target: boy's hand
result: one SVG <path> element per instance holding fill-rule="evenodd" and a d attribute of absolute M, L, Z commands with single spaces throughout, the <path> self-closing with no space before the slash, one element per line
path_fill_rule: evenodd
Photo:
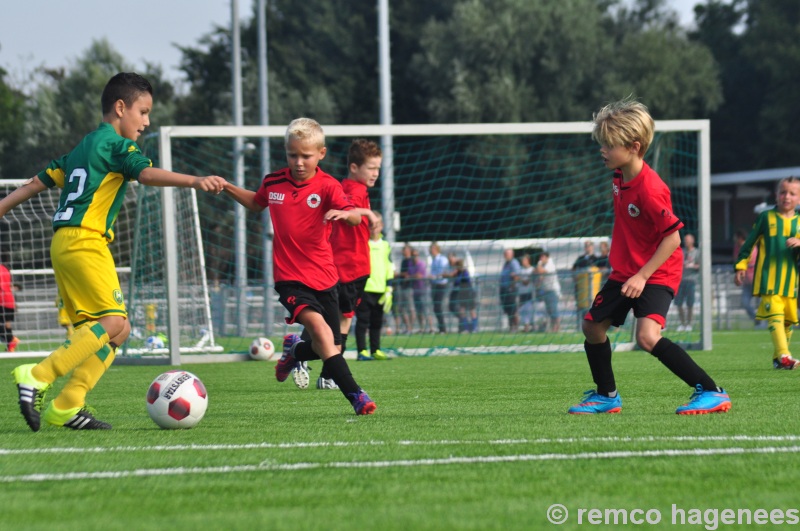
<path fill-rule="evenodd" d="M 800 246 L 800 239 L 799 239 L 795 237 L 791 237 L 786 240 L 786 243 L 787 247 L 791 248 L 798 247 Z"/>
<path fill-rule="evenodd" d="M 393 300 L 393 288 L 388 286 L 386 292 L 379 298 L 378 303 L 382 305 L 384 313 L 387 314 L 391 311 Z"/>
<path fill-rule="evenodd" d="M 628 279 L 623 285 L 621 289 L 622 295 L 631 298 L 637 298 L 641 295 L 646 284 L 646 281 L 641 274 L 637 273 L 637 274 Z"/>
<path fill-rule="evenodd" d="M 324 215 L 323 221 L 325 222 L 343 220 L 347 219 L 349 215 L 347 211 L 331 209 Z"/>
<path fill-rule="evenodd" d="M 194 188 L 203 191 L 211 193 L 218 194 L 222 192 L 227 182 L 224 178 L 214 175 L 210 176 L 202 177 L 197 178 Z"/>
<path fill-rule="evenodd" d="M 370 228 L 375 227 L 380 221 L 376 215 L 370 210 L 369 209 L 367 216 L 366 216 L 369 222 L 369 224 Z"/>
<path fill-rule="evenodd" d="M 746 271 L 744 270 L 737 270 L 735 273 L 734 281 L 736 286 L 742 286 L 745 277 Z"/>

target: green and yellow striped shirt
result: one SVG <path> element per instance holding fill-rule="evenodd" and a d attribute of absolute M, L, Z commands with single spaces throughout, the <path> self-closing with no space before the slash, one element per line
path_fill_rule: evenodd
<path fill-rule="evenodd" d="M 758 256 L 755 267 L 753 287 L 753 295 L 759 296 L 768 295 L 778 295 L 797 298 L 798 288 L 798 268 L 797 263 L 800 249 L 787 247 L 786 242 L 789 238 L 798 237 L 800 229 L 800 217 L 796 214 L 790 217 L 784 217 L 774 209 L 760 213 L 753 228 L 741 248 L 735 266 L 735 270 L 746 270 L 753 247 L 758 245 Z"/>

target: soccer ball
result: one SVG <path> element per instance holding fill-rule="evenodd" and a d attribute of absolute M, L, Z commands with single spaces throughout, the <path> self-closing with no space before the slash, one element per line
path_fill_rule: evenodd
<path fill-rule="evenodd" d="M 157 349 L 161 349 L 165 348 L 167 341 L 166 335 L 162 333 L 155 334 L 157 335 L 147 337 L 145 341 L 146 347 L 152 350 Z"/>
<path fill-rule="evenodd" d="M 269 338 L 260 337 L 256 339 L 251 343 L 249 353 L 251 358 L 255 360 L 267 361 L 273 358 L 275 351 L 274 345 Z"/>
<path fill-rule="evenodd" d="M 146 407 L 151 418 L 160 428 L 169 429 L 191 428 L 196 425 L 203 417 L 207 409 L 208 399 L 206 388 L 200 379 L 192 373 L 181 370 L 171 370 L 160 375 L 151 383 L 146 396 Z"/>

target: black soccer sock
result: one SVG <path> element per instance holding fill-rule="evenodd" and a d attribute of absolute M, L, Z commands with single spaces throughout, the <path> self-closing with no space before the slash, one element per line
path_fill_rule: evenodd
<path fill-rule="evenodd" d="M 375 354 L 374 353 L 381 348 L 381 328 L 369 328 L 370 347 L 371 353 Z"/>
<path fill-rule="evenodd" d="M 604 343 L 595 344 L 591 344 L 585 341 L 584 346 L 593 380 L 597 388 L 596 390 L 599 395 L 607 396 L 616 391 L 616 385 L 611 362 L 612 352 L 610 341 L 608 337 Z"/>
<path fill-rule="evenodd" d="M 307 361 L 316 360 L 320 359 L 319 355 L 313 350 L 311 341 L 302 341 L 297 343 L 294 349 L 293 356 L 297 361 Z"/>
<path fill-rule="evenodd" d="M 348 394 L 354 394 L 359 392 L 360 388 L 353 378 L 348 365 L 342 354 L 338 354 L 323 361 L 323 371 L 328 373 L 338 386 L 346 398 Z"/>
<path fill-rule="evenodd" d="M 5 327 L 3 328 L 4 332 L 4 341 L 7 345 L 8 344 L 13 341 L 14 336 L 11 328 L 7 328 Z"/>
<path fill-rule="evenodd" d="M 348 337 L 348 333 L 342 333 L 341 336 L 341 340 L 342 342 L 340 352 L 343 355 L 346 350 L 346 346 Z"/>
<path fill-rule="evenodd" d="M 326 379 L 332 379 L 332 375 L 331 375 L 327 365 L 324 362 L 320 373 L 320 377 Z M 348 334 L 342 332 L 341 337 L 342 343 L 340 351 L 340 354 L 344 355 L 346 349 L 346 345 L 348 337 Z"/>
<path fill-rule="evenodd" d="M 693 388 L 698 384 L 702 386 L 704 390 L 713 391 L 719 391 L 718 387 L 710 377 L 688 354 L 685 350 L 667 338 L 661 338 L 654 347 L 651 353 L 654 356 L 664 365 L 688 385 Z"/>

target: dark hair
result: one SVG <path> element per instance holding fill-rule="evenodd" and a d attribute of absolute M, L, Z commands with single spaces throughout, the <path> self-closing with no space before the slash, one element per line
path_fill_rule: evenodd
<path fill-rule="evenodd" d="M 378 157 L 382 157 L 382 152 L 378 144 L 373 141 L 365 139 L 355 139 L 351 144 L 348 154 L 348 166 L 351 164 L 355 164 L 358 166 L 362 166 L 368 158 Z"/>
<path fill-rule="evenodd" d="M 145 93 L 153 94 L 153 90 L 151 85 L 145 78 L 138 74 L 134 73 L 121 72 L 112 77 L 107 83 L 103 91 L 101 98 L 102 113 L 105 115 L 113 110 L 114 105 L 118 100 L 122 100 L 126 106 L 131 106 L 138 97 Z"/>

